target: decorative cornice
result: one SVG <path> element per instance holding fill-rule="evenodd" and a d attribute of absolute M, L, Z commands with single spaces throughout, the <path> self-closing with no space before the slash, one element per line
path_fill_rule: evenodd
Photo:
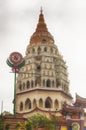
<path fill-rule="evenodd" d="M 21 92 L 20 92 L 15 95 L 21 95 L 25 93 L 26 93 L 30 92 L 28 93 L 35 91 L 43 91 L 41 92 L 46 91 L 50 92 L 49 91 L 55 92 L 59 92 L 62 93 L 67 96 L 71 99 L 72 99 L 74 98 L 70 95 L 61 90 L 59 90 L 52 88 L 48 89 L 50 88 L 33 88 L 35 89 L 28 90 Z"/>

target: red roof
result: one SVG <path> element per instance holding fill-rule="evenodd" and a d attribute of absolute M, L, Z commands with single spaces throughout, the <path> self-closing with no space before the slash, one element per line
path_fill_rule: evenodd
<path fill-rule="evenodd" d="M 74 105 L 79 107 L 86 108 L 86 98 L 84 98 L 80 96 L 77 94 L 76 95 L 76 100 L 74 104 Z"/>

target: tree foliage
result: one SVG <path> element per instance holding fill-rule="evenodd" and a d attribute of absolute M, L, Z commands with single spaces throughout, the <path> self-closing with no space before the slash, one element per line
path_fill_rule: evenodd
<path fill-rule="evenodd" d="M 10 128 L 10 124 L 8 122 L 5 126 L 5 130 L 9 130 Z"/>
<path fill-rule="evenodd" d="M 26 130 L 32 130 L 32 128 L 30 122 L 27 122 L 25 126 Z"/>
<path fill-rule="evenodd" d="M 37 129 L 42 127 L 48 130 L 52 130 L 54 127 L 49 118 L 48 119 L 45 115 L 39 114 L 34 114 L 33 116 L 29 117 L 27 123 L 30 128 L 31 129 L 26 129 L 28 130 L 35 129 L 33 128 Z"/>
<path fill-rule="evenodd" d="M 0 116 L 0 130 L 3 130 L 3 122 Z"/>
<path fill-rule="evenodd" d="M 17 122 L 16 127 L 17 130 L 21 130 L 22 124 L 19 122 Z"/>

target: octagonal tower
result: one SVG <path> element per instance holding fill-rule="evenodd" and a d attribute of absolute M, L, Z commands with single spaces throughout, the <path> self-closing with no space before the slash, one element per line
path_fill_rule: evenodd
<path fill-rule="evenodd" d="M 35 31 L 31 37 L 30 40 L 30 42 L 26 49 L 25 64 L 25 66 L 20 70 L 20 74 L 18 74 L 16 88 L 16 112 L 24 114 L 24 117 L 28 117 L 37 112 L 47 114 L 48 116 L 49 112 L 49 111 L 53 113 L 62 109 L 62 104 L 65 102 L 67 102 L 67 104 L 71 104 L 72 102 L 72 97 L 69 90 L 69 82 L 68 78 L 67 67 L 65 61 L 64 61 L 62 56 L 59 52 L 57 47 L 54 43 L 54 39 L 50 32 L 48 30 L 45 22 L 44 17 L 42 10 L 40 12 L 38 23 Z"/>

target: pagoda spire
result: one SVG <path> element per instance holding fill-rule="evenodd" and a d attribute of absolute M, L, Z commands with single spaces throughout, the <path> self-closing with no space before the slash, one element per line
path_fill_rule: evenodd
<path fill-rule="evenodd" d="M 44 32 L 48 32 L 48 30 L 45 23 L 43 12 L 42 7 L 40 11 L 39 19 L 36 30 L 37 31 L 35 32 L 40 31 L 40 33 L 46 31 Z"/>
<path fill-rule="evenodd" d="M 37 26 L 35 31 L 31 37 L 30 42 L 30 44 L 34 43 L 38 43 L 42 42 L 43 39 L 47 41 L 48 38 L 48 40 L 49 44 L 50 42 L 49 41 L 52 41 L 53 44 L 54 41 L 53 36 L 50 34 L 47 28 L 44 18 L 43 11 L 42 7 L 41 6 L 39 17 Z M 38 37 L 39 37 L 39 38 L 38 39 Z"/>
<path fill-rule="evenodd" d="M 43 11 L 42 9 L 42 5 L 41 7 L 41 11 L 40 9 L 41 15 Z"/>

